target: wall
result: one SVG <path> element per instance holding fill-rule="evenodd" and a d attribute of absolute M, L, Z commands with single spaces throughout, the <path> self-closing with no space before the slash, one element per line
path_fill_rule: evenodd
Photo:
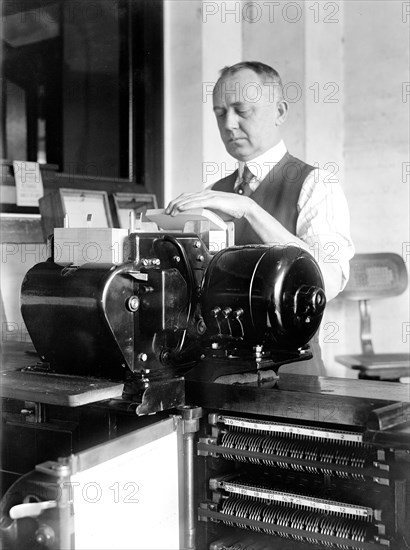
<path fill-rule="evenodd" d="M 165 76 L 165 121 L 164 128 L 165 150 L 165 204 L 173 197 L 188 189 L 201 188 L 202 138 L 202 106 L 201 101 L 202 65 L 200 61 L 202 53 L 201 30 L 201 6 L 199 1 L 170 0 L 164 2 L 164 54 Z"/>
<path fill-rule="evenodd" d="M 20 310 L 20 292 L 22 283 L 27 271 L 40 262 L 46 261 L 49 255 L 46 244 L 36 242 L 24 243 L 6 243 L 2 242 L 0 245 L 0 254 L 1 262 L 0 277 L 1 299 L 2 300 L 0 317 L 1 323 L 1 336 L 0 349 L 3 343 L 10 341 L 30 341 Z"/>
<path fill-rule="evenodd" d="M 403 177 L 409 158 L 409 97 L 402 97 L 403 82 L 409 81 L 409 25 L 402 22 L 406 3 L 398 2 L 373 2 L 370 7 L 366 1 L 345 3 L 345 18 L 350 24 L 345 26 L 344 71 L 344 82 L 346 98 L 345 123 L 345 188 L 350 204 L 352 233 L 358 252 L 390 251 L 403 255 L 409 268 L 409 176 Z M 409 329 L 409 291 L 405 295 L 374 303 L 372 312 L 374 341 L 377 350 L 409 352 L 408 336 L 404 334 Z M 345 334 L 349 337 L 354 327 L 347 323 Z"/>
<path fill-rule="evenodd" d="M 343 186 L 350 206 L 352 235 L 358 252 L 389 251 L 404 254 L 408 266 L 410 246 L 409 241 L 408 182 L 402 174 L 408 154 L 409 100 L 402 97 L 403 83 L 409 80 L 408 16 L 406 25 L 405 3 L 397 1 L 315 2 L 226 2 L 165 0 L 166 58 L 166 143 L 165 202 L 184 191 L 200 189 L 216 180 L 235 165 L 224 151 L 213 118 L 209 96 L 202 97 L 201 87 L 216 80 L 219 68 L 243 59 L 257 59 L 272 65 L 281 73 L 291 104 L 291 111 L 286 125 L 285 138 L 292 153 L 322 167 L 328 164 Z M 360 352 L 358 312 L 355 305 L 335 300 L 328 305 L 320 337 L 328 374 L 339 376 L 355 376 L 334 361 L 335 354 Z M 409 351 L 404 332 L 409 328 L 408 289 L 403 296 L 373 304 L 373 328 L 376 351 Z"/>

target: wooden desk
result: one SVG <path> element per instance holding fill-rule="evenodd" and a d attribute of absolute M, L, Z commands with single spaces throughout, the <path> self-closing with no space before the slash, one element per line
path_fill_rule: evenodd
<path fill-rule="evenodd" d="M 75 407 L 92 403 L 99 401 L 121 397 L 123 389 L 123 383 L 100 379 L 75 376 L 24 371 L 20 370 L 37 363 L 38 357 L 31 343 L 9 342 L 5 347 L 2 354 L 2 363 L 0 375 L 0 397 L 62 406 Z"/>

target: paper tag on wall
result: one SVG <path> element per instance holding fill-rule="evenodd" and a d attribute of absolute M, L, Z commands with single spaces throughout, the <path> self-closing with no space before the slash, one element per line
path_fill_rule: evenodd
<path fill-rule="evenodd" d="M 39 199 L 44 195 L 44 191 L 40 167 L 39 163 L 35 162 L 21 161 L 13 161 L 14 174 L 16 187 L 16 202 L 17 206 L 33 206 L 38 207 Z"/>

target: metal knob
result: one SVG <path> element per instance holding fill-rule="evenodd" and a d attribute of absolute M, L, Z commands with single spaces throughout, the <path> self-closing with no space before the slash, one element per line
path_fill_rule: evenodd
<path fill-rule="evenodd" d="M 126 304 L 127 309 L 131 312 L 136 312 L 139 308 L 140 304 L 140 300 L 138 296 L 134 295 L 132 295 L 127 299 Z"/>

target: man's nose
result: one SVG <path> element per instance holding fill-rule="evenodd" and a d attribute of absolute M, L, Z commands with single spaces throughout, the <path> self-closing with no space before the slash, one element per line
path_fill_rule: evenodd
<path fill-rule="evenodd" d="M 238 119 L 237 115 L 234 110 L 228 110 L 226 114 L 225 121 L 225 128 L 226 130 L 230 130 L 238 128 L 239 124 L 238 123 Z"/>

